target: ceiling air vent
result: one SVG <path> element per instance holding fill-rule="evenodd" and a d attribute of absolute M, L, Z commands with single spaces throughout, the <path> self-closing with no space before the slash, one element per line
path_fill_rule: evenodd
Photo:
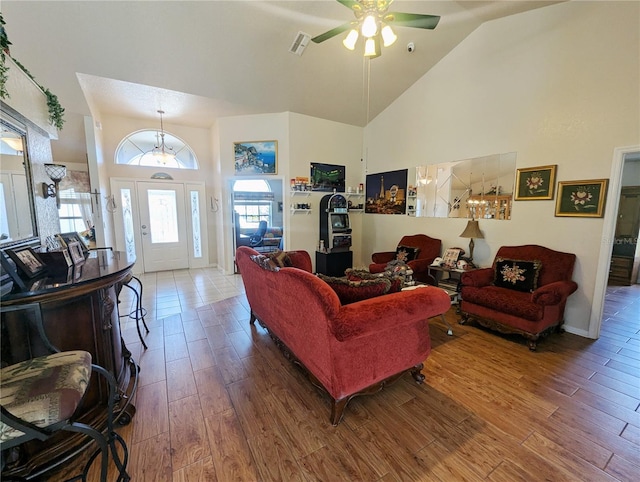
<path fill-rule="evenodd" d="M 310 35 L 300 31 L 296 36 L 289 50 L 290 52 L 295 54 L 301 56 L 309 42 L 310 38 Z"/>

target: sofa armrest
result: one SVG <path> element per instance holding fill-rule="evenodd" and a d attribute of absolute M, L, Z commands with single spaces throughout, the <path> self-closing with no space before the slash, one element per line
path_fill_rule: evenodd
<path fill-rule="evenodd" d="M 345 341 L 352 338 L 371 335 L 384 330 L 392 326 L 400 330 L 402 325 L 428 319 L 446 312 L 451 306 L 450 298 L 446 292 L 439 288 L 429 286 L 411 290 L 398 292 L 369 299 L 341 306 L 337 315 L 331 322 L 331 333 L 340 341 Z"/>
<path fill-rule="evenodd" d="M 302 250 L 295 250 L 293 251 L 288 251 L 286 252 L 292 264 L 292 267 L 298 268 L 310 273 L 312 272 L 312 264 L 311 259 L 309 255 L 306 251 Z"/>
<path fill-rule="evenodd" d="M 395 258 L 395 251 L 390 251 L 392 252 L 383 252 L 373 253 L 372 256 L 372 261 L 376 264 L 387 263 L 391 261 Z"/>
<path fill-rule="evenodd" d="M 557 281 L 540 287 L 534 291 L 531 296 L 532 302 L 545 306 L 558 304 L 566 299 L 570 295 L 577 290 L 577 284 L 573 281 Z"/>
<path fill-rule="evenodd" d="M 491 285 L 493 281 L 494 277 L 494 272 L 493 268 L 482 268 L 480 269 L 474 270 L 463 273 L 461 277 L 461 283 L 463 287 L 465 286 L 482 287 Z"/>

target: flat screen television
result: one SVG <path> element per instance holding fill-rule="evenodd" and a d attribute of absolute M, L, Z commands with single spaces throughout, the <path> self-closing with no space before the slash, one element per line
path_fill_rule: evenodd
<path fill-rule="evenodd" d="M 313 191 L 335 192 L 345 192 L 345 188 L 346 170 L 345 166 L 317 163 L 311 163 L 311 175 L 310 177 Z"/>
<path fill-rule="evenodd" d="M 349 218 L 348 214 L 344 213 L 330 213 L 330 219 L 332 230 L 335 231 L 346 230 L 350 228 L 349 223 Z"/>

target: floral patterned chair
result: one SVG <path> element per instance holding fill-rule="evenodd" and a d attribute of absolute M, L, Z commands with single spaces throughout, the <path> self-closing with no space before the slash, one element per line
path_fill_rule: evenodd
<path fill-rule="evenodd" d="M 538 339 L 555 330 L 561 331 L 567 297 L 577 290 L 577 284 L 571 279 L 576 258 L 574 254 L 556 251 L 537 245 L 501 247 L 498 251 L 492 267 L 470 271 L 463 274 L 461 278 L 461 324 L 473 319 L 482 325 L 500 332 L 520 334 L 527 338 L 530 350 L 536 350 Z"/>

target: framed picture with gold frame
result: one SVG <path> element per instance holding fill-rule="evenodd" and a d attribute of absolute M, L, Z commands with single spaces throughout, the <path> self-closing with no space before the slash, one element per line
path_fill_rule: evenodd
<path fill-rule="evenodd" d="M 555 181 L 557 165 L 542 166 L 529 168 L 517 169 L 516 182 L 515 200 L 552 200 L 554 196 Z"/>
<path fill-rule="evenodd" d="M 603 217 L 608 184 L 608 179 L 600 179 L 596 180 L 568 181 L 562 181 L 558 182 L 558 194 L 556 202 L 556 209 L 555 216 L 563 217 L 593 217 L 598 218 Z"/>

